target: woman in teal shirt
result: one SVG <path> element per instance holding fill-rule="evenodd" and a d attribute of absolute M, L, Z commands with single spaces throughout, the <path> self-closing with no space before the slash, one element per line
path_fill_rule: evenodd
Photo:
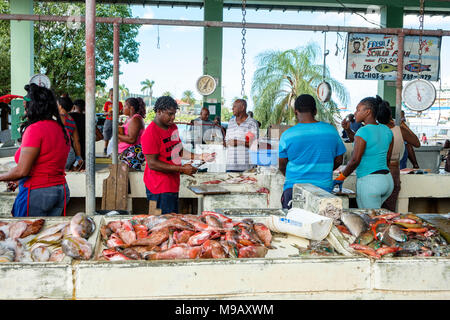
<path fill-rule="evenodd" d="M 394 187 L 393 179 L 389 170 L 388 164 L 391 156 L 393 144 L 393 135 L 391 130 L 385 125 L 380 123 L 379 120 L 386 118 L 385 115 L 390 112 L 390 107 L 388 102 L 383 100 L 377 94 L 376 98 L 370 97 L 363 99 L 358 105 L 355 114 L 356 122 L 364 122 L 364 127 L 360 128 L 355 136 L 354 148 L 352 156 L 345 169 L 341 171 L 339 177 L 335 180 L 342 181 L 352 173 L 356 168 L 357 182 L 357 203 L 359 208 L 378 209 L 391 194 Z"/>

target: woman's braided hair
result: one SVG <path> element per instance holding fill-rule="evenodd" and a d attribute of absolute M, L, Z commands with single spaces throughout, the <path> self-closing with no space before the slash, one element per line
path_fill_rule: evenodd
<path fill-rule="evenodd" d="M 44 120 L 55 120 L 60 126 L 63 132 L 66 143 L 69 144 L 69 137 L 60 117 L 57 105 L 56 97 L 52 91 L 44 87 L 39 86 L 33 83 L 25 85 L 24 89 L 27 91 L 27 95 L 24 97 L 26 102 L 26 111 L 23 119 L 24 121 L 20 127 L 21 137 L 23 135 L 27 127 L 34 123 Z"/>

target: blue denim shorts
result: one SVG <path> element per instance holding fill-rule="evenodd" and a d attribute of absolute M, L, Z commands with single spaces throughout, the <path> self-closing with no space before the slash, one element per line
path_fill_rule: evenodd
<path fill-rule="evenodd" d="M 146 193 L 148 201 L 156 201 L 157 203 L 157 208 L 161 209 L 162 213 L 162 214 L 173 213 L 178 213 L 178 206 L 179 194 L 177 193 L 166 193 L 154 194 L 149 191 L 147 187 L 146 188 Z"/>
<path fill-rule="evenodd" d="M 59 216 L 63 215 L 64 209 L 64 204 L 66 204 L 66 208 L 70 198 L 70 191 L 66 182 L 65 187 L 65 191 L 63 185 L 59 185 L 50 187 L 34 189 L 30 191 L 29 202 L 29 216 Z M 65 201 L 63 200 L 65 195 Z"/>

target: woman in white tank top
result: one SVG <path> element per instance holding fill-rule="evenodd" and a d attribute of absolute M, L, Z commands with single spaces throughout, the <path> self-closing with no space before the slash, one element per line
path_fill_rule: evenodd
<path fill-rule="evenodd" d="M 394 181 L 394 189 L 392 193 L 388 199 L 383 203 L 382 208 L 384 208 L 394 212 L 396 211 L 397 200 L 401 188 L 400 175 L 400 160 L 403 155 L 405 147 L 405 142 L 409 143 L 415 147 L 420 147 L 420 142 L 417 136 L 408 128 L 404 122 L 401 123 L 400 126 L 396 126 L 391 114 L 390 120 L 386 124 L 391 130 L 393 134 L 393 148 L 391 157 L 390 162 L 388 165 L 389 168 Z"/>

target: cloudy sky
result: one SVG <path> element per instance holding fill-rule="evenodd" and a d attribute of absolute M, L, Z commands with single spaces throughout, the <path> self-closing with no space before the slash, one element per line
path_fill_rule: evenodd
<path fill-rule="evenodd" d="M 154 96 L 158 96 L 169 90 L 177 98 L 181 98 L 183 90 L 193 90 L 197 99 L 202 98 L 195 88 L 196 79 L 202 74 L 203 44 L 203 29 L 196 27 L 142 26 L 137 39 L 140 43 L 138 63 L 121 64 L 121 72 L 120 83 L 125 85 L 133 93 L 141 93 L 141 81 L 148 78 L 155 81 Z M 312 41 L 323 47 L 324 36 L 322 32 L 267 30 L 248 29 L 246 37 L 246 94 L 250 97 L 250 88 L 254 71 L 256 70 L 255 57 L 266 50 L 285 50 L 303 46 Z M 350 13 L 332 13 L 288 12 L 260 10 L 247 10 L 246 22 L 318 25 L 336 25 L 366 27 L 376 27 L 361 17 Z M 350 110 L 354 109 L 358 101 L 367 96 L 374 96 L 377 91 L 377 81 L 365 80 L 345 80 L 345 52 L 336 48 L 344 49 L 345 33 L 328 32 L 327 37 L 327 49 L 331 51 L 327 58 L 327 64 L 333 77 L 345 85 L 350 95 Z M 241 87 L 241 30 L 228 28 L 223 31 L 223 44 L 222 93 L 225 98 L 225 107 L 230 108 L 233 98 L 240 95 Z M 178 8 L 146 6 L 132 6 L 134 17 L 162 19 L 176 19 L 203 20 L 203 9 L 193 8 Z M 425 29 L 450 29 L 450 18 L 446 23 L 442 17 L 425 17 Z M 241 11 L 237 9 L 228 10 L 224 9 L 224 21 L 237 22 L 242 21 Z M 442 84 L 449 82 L 450 66 L 448 59 L 441 59 Z M 404 21 L 404 28 L 418 28 L 419 20 L 417 16 L 405 16 Z M 441 52 L 449 52 L 450 42 L 449 38 L 443 38 Z M 376 14 L 367 14 L 366 19 L 377 24 L 380 17 Z M 253 102 L 249 100 L 249 109 L 253 110 Z M 107 84 L 112 87 L 112 78 Z M 322 63 L 321 57 L 317 62 Z"/>

